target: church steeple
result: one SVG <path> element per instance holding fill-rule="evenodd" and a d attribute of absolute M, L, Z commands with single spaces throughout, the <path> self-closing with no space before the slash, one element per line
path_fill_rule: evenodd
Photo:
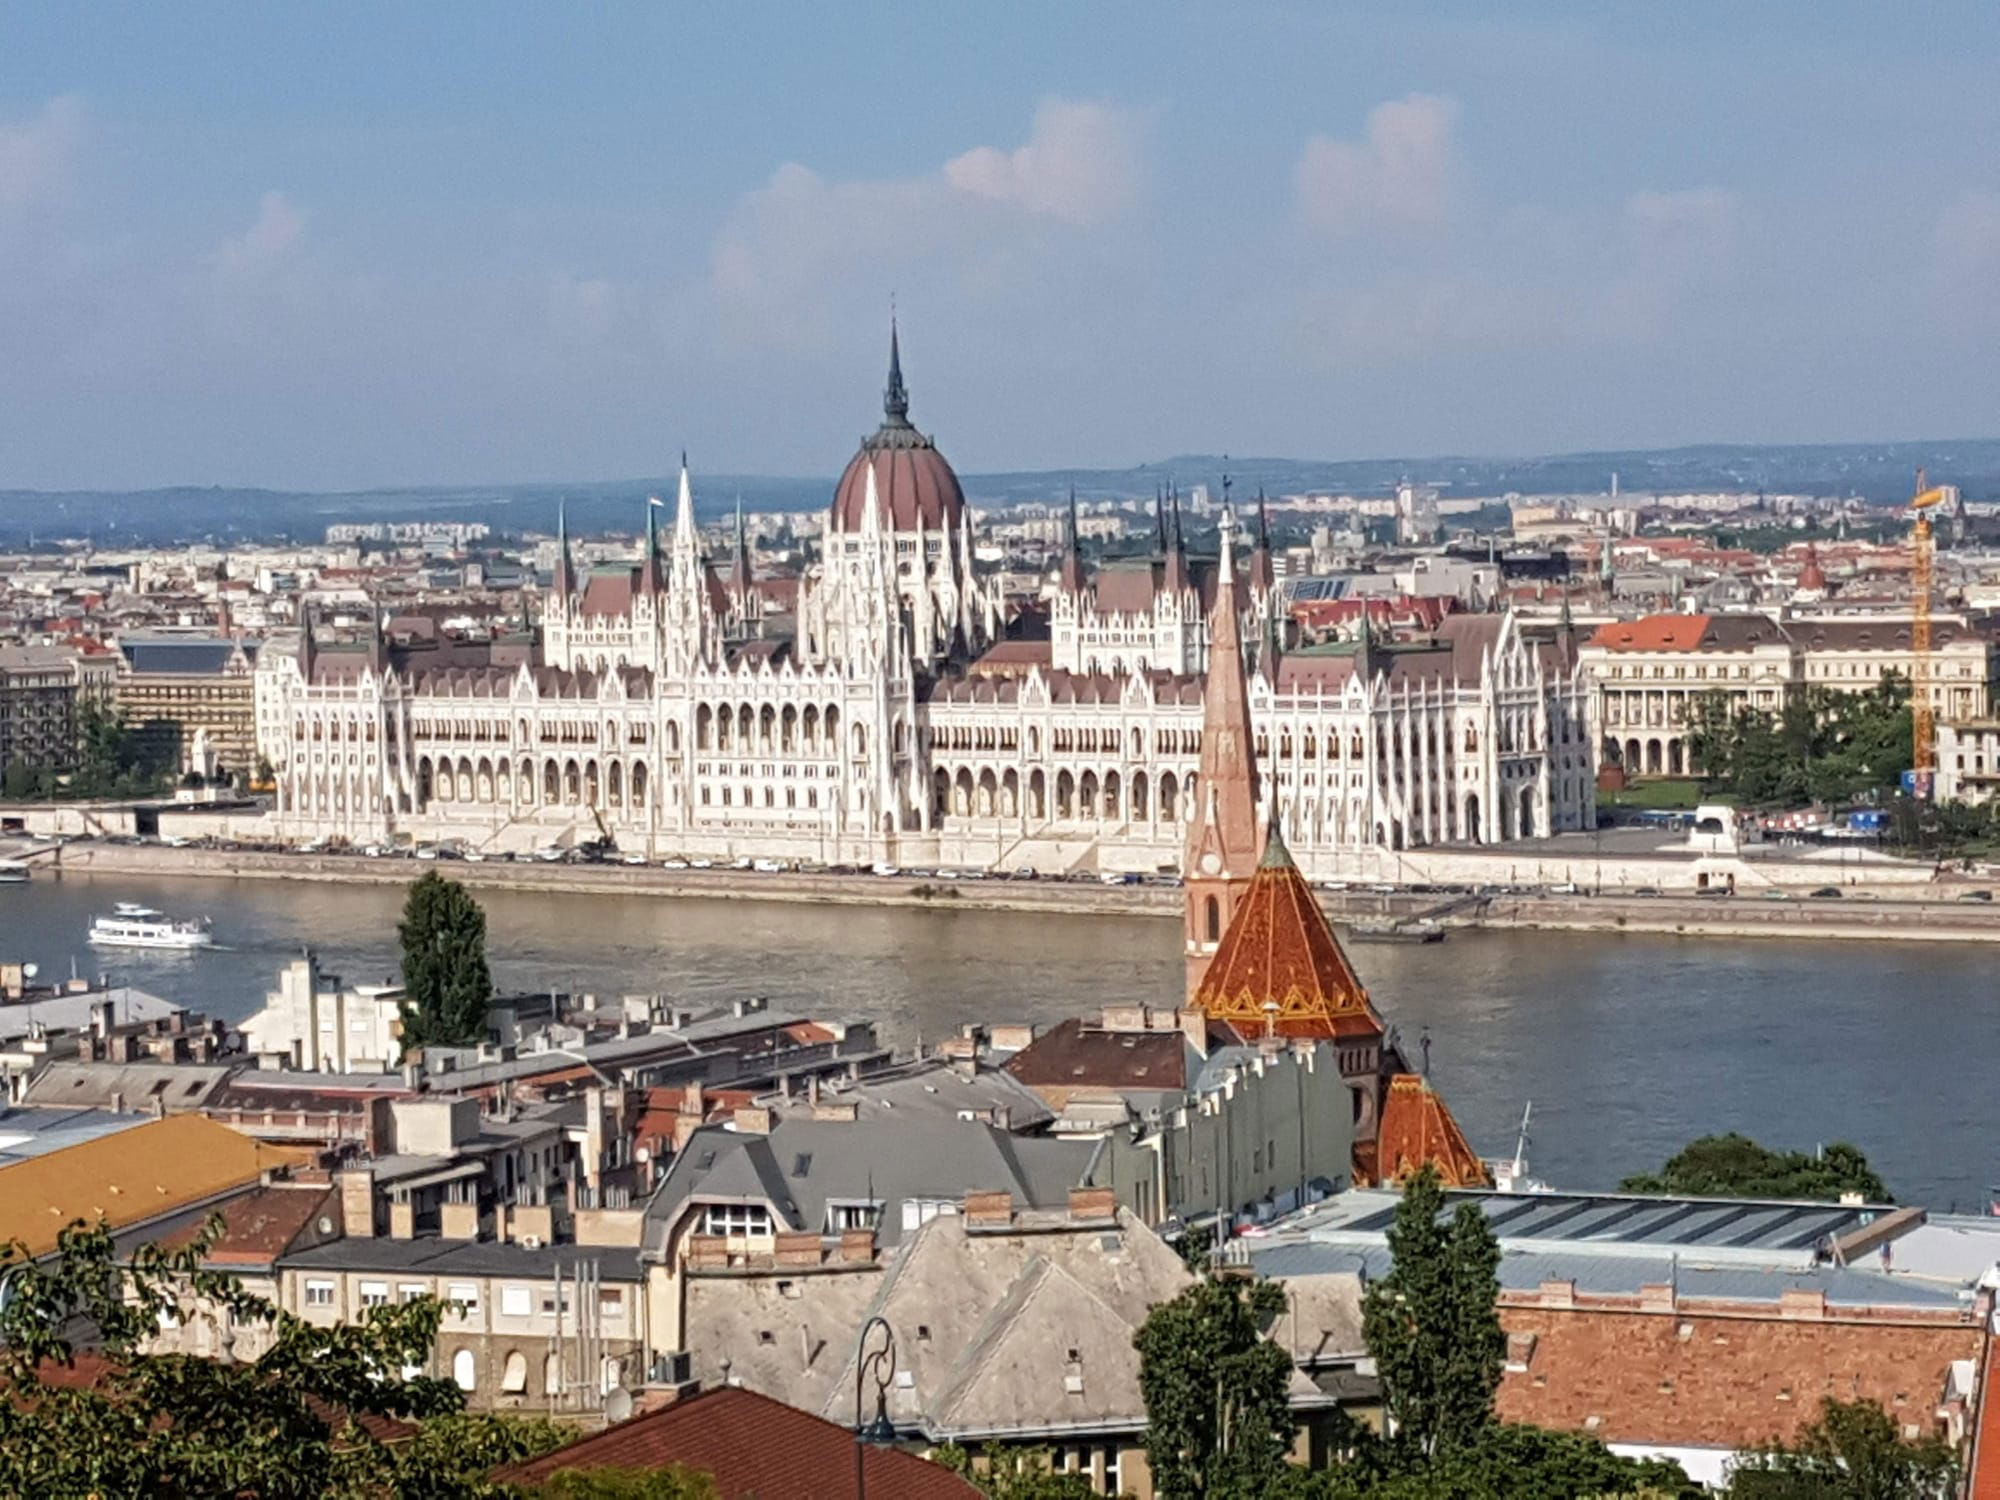
<path fill-rule="evenodd" d="M 1203 695 L 1204 717 L 1196 796 L 1183 863 L 1188 994 L 1193 998 L 1259 862 L 1265 844 L 1258 819 L 1255 747 L 1241 637 L 1241 620 L 1233 557 L 1234 518 L 1225 506 L 1220 523 L 1221 552 L 1215 599 L 1210 621 L 1211 642 Z"/>
<path fill-rule="evenodd" d="M 753 582 L 745 519 L 740 491 L 736 499 L 732 588 L 737 596 L 739 607 L 746 606 Z"/>
<path fill-rule="evenodd" d="M 1275 572 L 1270 540 L 1266 502 L 1260 487 L 1257 503 L 1257 515 L 1258 535 L 1251 557 L 1250 580 L 1253 589 L 1268 597 L 1275 584 Z"/>

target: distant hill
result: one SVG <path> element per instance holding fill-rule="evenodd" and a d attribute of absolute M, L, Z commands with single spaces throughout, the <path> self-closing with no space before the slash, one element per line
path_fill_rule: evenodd
<path fill-rule="evenodd" d="M 1125 469 L 1072 469 L 963 475 L 968 497 L 989 504 L 1059 497 L 1073 484 L 1082 498 L 1148 496 L 1168 480 L 1218 490 L 1225 471 L 1239 497 L 1261 488 L 1274 495 L 1309 491 L 1381 495 L 1405 477 L 1458 495 L 1600 493 L 1615 472 L 1625 492 L 1761 488 L 1780 492 L 1859 496 L 1885 504 L 1908 497 L 1916 467 L 1926 465 L 1935 483 L 1958 483 L 1972 499 L 2000 498 L 2000 438 L 1945 441 L 1795 446 L 1719 445 L 1507 458 L 1457 456 L 1324 460 L 1187 455 Z M 578 534 L 638 530 L 648 494 L 672 496 L 676 480 L 662 477 L 563 484 L 396 489 L 327 493 L 191 487 L 125 492 L 0 491 L 0 546 L 87 536 L 109 545 L 161 544 L 178 541 L 315 540 L 335 521 L 482 520 L 500 532 L 551 531 L 559 499 L 567 498 L 571 529 Z M 808 510 L 828 503 L 834 479 L 705 474 L 697 479 L 702 517 L 717 520 L 731 511 L 739 494 L 747 510 Z"/>

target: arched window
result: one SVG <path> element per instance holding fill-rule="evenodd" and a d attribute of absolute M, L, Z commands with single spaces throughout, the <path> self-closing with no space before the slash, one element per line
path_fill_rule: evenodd
<path fill-rule="evenodd" d="M 545 1357 L 544 1380 L 544 1393 L 552 1400 L 563 1393 L 564 1385 L 561 1355 L 552 1351 Z"/>
<path fill-rule="evenodd" d="M 1218 898 L 1209 895 L 1205 903 L 1205 919 L 1206 941 L 1212 943 L 1220 942 L 1220 911 Z"/>
<path fill-rule="evenodd" d="M 516 1394 L 525 1393 L 527 1388 L 528 1370 L 526 1356 L 517 1350 L 509 1352 L 506 1358 L 501 1389 L 503 1393 Z"/>
<path fill-rule="evenodd" d="M 452 1373 L 454 1381 L 461 1390 L 470 1393 L 476 1389 L 476 1357 L 471 1349 L 460 1349 L 454 1355 L 452 1361 Z"/>

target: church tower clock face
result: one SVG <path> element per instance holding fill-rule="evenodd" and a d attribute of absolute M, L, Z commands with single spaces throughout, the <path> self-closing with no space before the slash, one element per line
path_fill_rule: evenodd
<path fill-rule="evenodd" d="M 1205 874 L 1214 875 L 1220 871 L 1222 864 L 1221 856 L 1216 852 L 1211 850 L 1203 854 L 1201 861 L 1202 870 Z"/>

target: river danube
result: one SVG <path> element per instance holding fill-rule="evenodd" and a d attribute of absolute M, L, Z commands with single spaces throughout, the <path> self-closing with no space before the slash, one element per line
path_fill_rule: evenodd
<path fill-rule="evenodd" d="M 1993 949 L 1968 945 L 1779 941 L 1731 943 L 1670 938 L 1463 932 L 1436 946 L 1354 945 L 1350 954 L 1384 1015 L 1401 1029 L 1413 1058 L 1424 1027 L 1432 1034 L 1432 1075 L 1483 1154 L 1511 1152 L 1523 1106 L 1533 1101 L 1532 1169 L 1559 1187 L 1609 1187 L 1703 1132 L 1737 1129 L 1775 1146 L 1849 1139 L 1862 1146 L 1903 1201 L 1981 1210 L 1999 1173 L 1993 1128 L 2000 1063 L 2000 996 Z M 1178 924 L 1166 919 L 871 908 L 484 891 L 495 980 L 501 988 L 660 994 L 695 1005 L 760 994 L 782 1009 L 870 1018 L 899 1047 L 948 1035 L 970 1020 L 1050 1022 L 1109 1003 L 1173 1005 L 1181 987 Z M 279 968 L 308 944 L 351 983 L 393 976 L 401 888 L 292 881 L 39 876 L 26 886 L 0 888 L 0 959 L 37 961 L 45 976 L 100 972 L 230 1021 L 258 1009 Z M 124 899 L 212 919 L 222 950 L 190 957 L 93 953 L 83 941 L 90 916 Z"/>

